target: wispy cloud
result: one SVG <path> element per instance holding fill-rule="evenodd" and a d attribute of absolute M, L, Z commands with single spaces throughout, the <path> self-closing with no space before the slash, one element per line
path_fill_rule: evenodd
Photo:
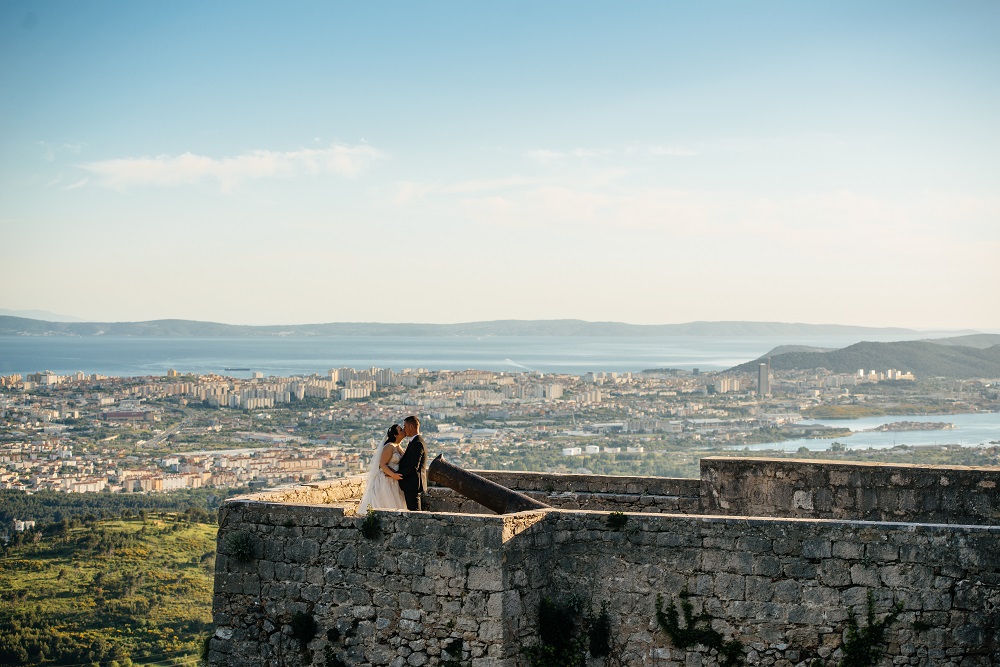
<path fill-rule="evenodd" d="M 43 157 L 46 161 L 51 162 L 55 161 L 58 155 L 62 153 L 79 154 L 86 145 L 82 143 L 57 143 L 38 141 L 37 144 L 43 148 Z"/>
<path fill-rule="evenodd" d="M 85 177 L 69 185 L 65 186 L 64 190 L 73 190 L 84 186 L 89 182 L 89 178 Z"/>
<path fill-rule="evenodd" d="M 375 161 L 386 156 L 383 152 L 366 144 L 350 146 L 336 144 L 324 149 L 303 149 L 292 151 L 255 150 L 233 157 L 213 158 L 188 152 L 177 156 L 160 155 L 155 157 L 123 158 L 86 163 L 80 167 L 94 175 L 100 185 L 117 189 L 148 185 L 166 187 L 216 182 L 224 192 L 230 192 L 246 181 L 271 178 L 288 178 L 300 175 L 334 174 L 352 179 Z"/>

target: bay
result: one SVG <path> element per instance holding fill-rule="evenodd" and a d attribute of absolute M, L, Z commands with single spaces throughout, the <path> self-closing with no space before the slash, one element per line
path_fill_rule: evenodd
<path fill-rule="evenodd" d="M 473 336 L 372 336 L 195 338 L 27 336 L 0 336 L 0 375 L 25 374 L 48 370 L 62 375 L 76 372 L 120 376 L 164 375 L 169 368 L 184 373 L 217 373 L 240 377 L 249 377 L 249 371 L 226 371 L 225 368 L 245 368 L 276 376 L 319 373 L 338 367 L 424 368 L 435 370 L 539 371 L 544 373 L 633 372 L 654 368 L 722 370 L 762 356 L 778 345 L 796 344 L 837 349 L 858 342 L 854 337 L 832 335 L 788 337 L 678 336 L 639 337 Z"/>
<path fill-rule="evenodd" d="M 848 436 L 841 436 L 831 439 L 797 439 L 774 443 L 757 444 L 736 448 L 741 450 L 756 451 L 770 450 L 792 452 L 804 447 L 812 451 L 828 451 L 834 442 L 839 442 L 849 449 L 885 449 L 904 444 L 910 446 L 939 445 L 983 446 L 1000 441 L 1000 413 L 983 412 L 946 415 L 891 415 L 845 420 L 804 420 L 801 424 L 820 424 L 837 428 L 847 428 L 856 432 Z M 884 424 L 904 421 L 950 423 L 956 427 L 950 430 L 937 429 L 922 431 L 872 432 L 866 431 Z"/>

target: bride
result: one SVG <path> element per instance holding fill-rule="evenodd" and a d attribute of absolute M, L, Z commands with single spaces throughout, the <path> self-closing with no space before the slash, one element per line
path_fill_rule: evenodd
<path fill-rule="evenodd" d="M 366 480 L 366 487 L 361 499 L 356 513 L 360 516 L 366 513 L 369 507 L 376 509 L 406 509 L 406 502 L 398 483 L 402 476 L 397 471 L 398 463 L 403 451 L 400 445 L 404 436 L 403 428 L 396 423 L 388 429 L 386 438 L 382 445 L 373 455 Z"/>

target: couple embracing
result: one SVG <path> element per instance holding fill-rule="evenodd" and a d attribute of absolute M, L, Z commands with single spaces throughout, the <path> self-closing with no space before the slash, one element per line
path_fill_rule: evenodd
<path fill-rule="evenodd" d="M 366 481 L 366 487 L 357 511 L 359 515 L 364 514 L 369 507 L 376 509 L 406 509 L 414 511 L 421 510 L 421 493 L 426 490 L 426 450 L 420 431 L 419 419 L 415 416 L 407 416 L 402 425 L 394 424 L 388 429 L 386 438 L 381 447 L 373 455 Z M 411 438 L 404 449 L 402 443 L 404 438 Z"/>

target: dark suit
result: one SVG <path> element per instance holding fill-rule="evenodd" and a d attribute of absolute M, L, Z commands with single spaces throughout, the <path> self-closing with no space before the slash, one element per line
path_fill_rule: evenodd
<path fill-rule="evenodd" d="M 418 512 L 421 508 L 420 493 L 426 492 L 426 449 L 422 437 L 418 434 L 411 439 L 405 451 L 399 461 L 398 471 L 403 477 L 398 483 L 404 495 L 409 510 Z"/>

